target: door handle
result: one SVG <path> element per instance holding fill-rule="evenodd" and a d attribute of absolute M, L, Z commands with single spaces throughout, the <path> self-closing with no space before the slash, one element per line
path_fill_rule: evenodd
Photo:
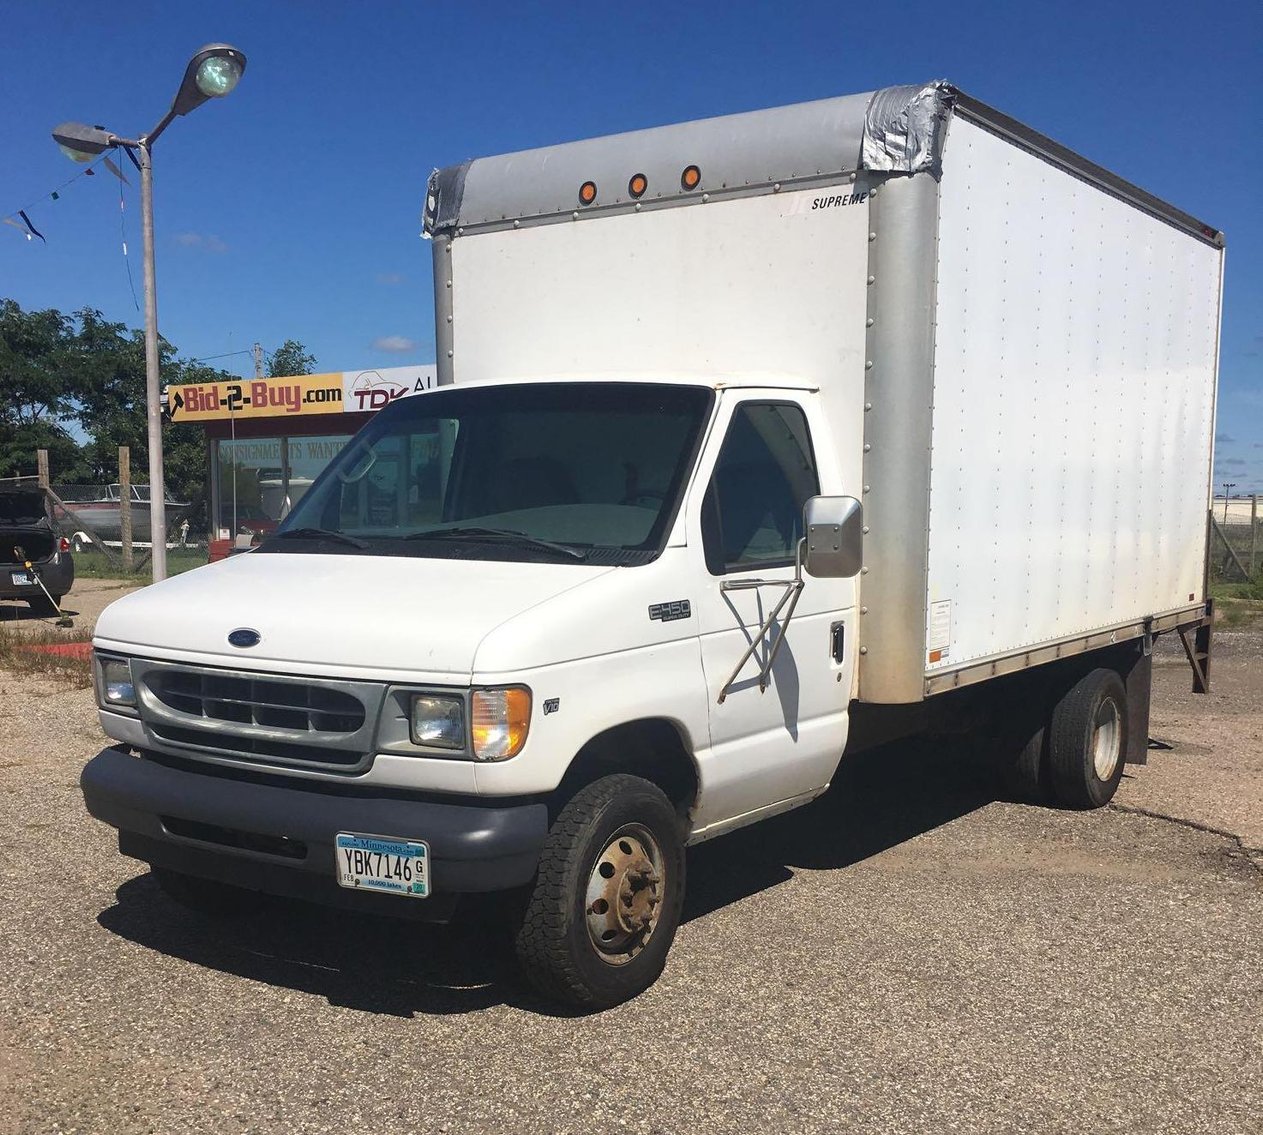
<path fill-rule="evenodd" d="M 834 661 L 839 664 L 844 661 L 845 649 L 845 624 L 841 622 L 832 624 L 830 632 L 831 653 Z"/>

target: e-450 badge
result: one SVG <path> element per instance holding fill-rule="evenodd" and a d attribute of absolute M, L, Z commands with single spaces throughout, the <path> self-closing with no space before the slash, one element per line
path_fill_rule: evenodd
<path fill-rule="evenodd" d="M 649 606 L 648 611 L 650 620 L 672 621 L 691 617 L 691 603 L 688 599 L 654 604 Z"/>

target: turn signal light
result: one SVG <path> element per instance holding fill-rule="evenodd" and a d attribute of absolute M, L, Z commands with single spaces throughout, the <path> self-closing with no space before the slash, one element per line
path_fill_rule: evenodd
<path fill-rule="evenodd" d="M 699 187 L 701 180 L 701 173 L 700 168 L 696 165 L 688 165 L 683 171 L 681 175 L 681 187 L 687 191 L 692 191 Z"/>
<path fill-rule="evenodd" d="M 591 181 L 586 181 L 580 186 L 579 193 L 579 200 L 582 205 L 587 206 L 595 202 L 597 195 L 597 187 L 595 182 Z"/>
<path fill-rule="evenodd" d="M 530 723 L 531 703 L 531 692 L 523 687 L 505 687 L 507 688 L 474 690 L 471 700 L 471 734 L 475 759 L 487 761 L 505 760 L 517 755 L 525 744 Z"/>
<path fill-rule="evenodd" d="M 643 196 L 646 191 L 648 186 L 647 177 L 642 173 L 637 173 L 632 176 L 628 184 L 628 191 L 630 196 L 634 199 L 638 199 Z"/>

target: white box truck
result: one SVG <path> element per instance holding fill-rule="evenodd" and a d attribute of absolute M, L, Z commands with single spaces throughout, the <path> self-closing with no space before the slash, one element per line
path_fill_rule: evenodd
<path fill-rule="evenodd" d="M 661 973 L 682 907 L 687 846 L 808 803 L 825 791 L 847 752 L 902 735 L 965 730 L 1000 752 L 1015 785 L 1070 808 L 1096 807 L 1111 799 L 1126 761 L 1144 763 L 1153 637 L 1177 631 L 1203 688 L 1210 654 L 1206 556 L 1223 244 L 1220 233 L 942 82 L 648 130 L 469 162 L 431 177 L 423 220 L 433 246 L 440 387 L 382 410 L 351 442 L 261 548 L 120 599 L 101 616 L 94 641 L 100 723 L 116 744 L 89 762 L 81 781 L 87 805 L 177 900 L 207 910 L 233 909 L 259 891 L 440 920 L 473 892 L 513 891 L 523 970 L 549 996 L 596 1008 L 639 993 Z"/>

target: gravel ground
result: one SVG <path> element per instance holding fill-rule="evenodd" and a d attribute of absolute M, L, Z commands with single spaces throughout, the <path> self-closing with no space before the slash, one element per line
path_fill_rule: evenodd
<path fill-rule="evenodd" d="M 74 619 L 76 629 L 91 628 L 106 605 L 137 589 L 137 585 L 118 580 L 86 578 L 76 580 L 70 593 L 63 599 L 62 610 Z M 36 615 L 25 601 L 7 600 L 0 603 L 0 625 L 20 630 L 55 630 L 53 619 Z"/>
<path fill-rule="evenodd" d="M 1220 636 L 1212 697 L 1187 696 L 1188 672 L 1168 643 L 1159 656 L 1152 734 L 1170 745 L 1128 776 L 1115 809 L 1071 814 L 1001 802 L 984 770 L 945 763 L 926 746 L 909 745 L 845 761 L 834 789 L 814 806 L 691 851 L 688 912 L 663 980 L 635 1002 L 600 1015 L 558 1016 L 518 987 L 502 934 L 474 919 L 439 929 L 346 917 L 290 904 L 238 925 L 211 924 L 169 904 L 140 865 L 116 855 L 111 831 L 85 817 L 76 782 L 81 763 L 101 745 L 88 694 L 0 675 L 3 704 L 0 786 L 5 900 L 0 919 L 0 1131 L 30 1133 L 425 1131 L 578 1132 L 874 1131 L 1259 1132 L 1263 1101 L 1263 879 L 1250 854 L 1263 846 L 1263 628 Z"/>

